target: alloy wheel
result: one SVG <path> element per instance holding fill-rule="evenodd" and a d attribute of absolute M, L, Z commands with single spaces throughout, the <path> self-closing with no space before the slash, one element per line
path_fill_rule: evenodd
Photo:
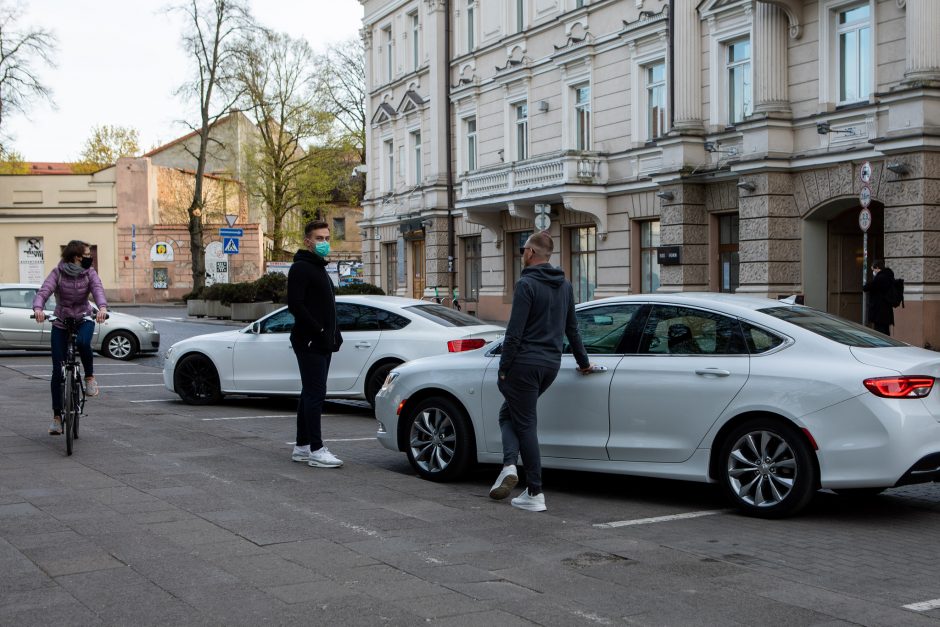
<path fill-rule="evenodd" d="M 410 436 L 411 455 L 417 465 L 427 473 L 438 473 L 444 471 L 452 463 L 457 450 L 457 435 L 454 422 L 450 415 L 441 409 L 434 407 L 428 407 L 417 414 L 413 420 Z"/>
<path fill-rule="evenodd" d="M 733 445 L 728 456 L 728 478 L 731 488 L 742 502 L 752 506 L 763 508 L 772 508 L 780 504 L 791 492 L 799 477 L 798 465 L 795 454 L 787 441 L 779 435 L 770 431 L 763 430 L 745 433 Z"/>

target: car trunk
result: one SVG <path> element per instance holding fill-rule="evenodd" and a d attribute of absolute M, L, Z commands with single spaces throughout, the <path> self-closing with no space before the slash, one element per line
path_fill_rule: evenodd
<path fill-rule="evenodd" d="M 898 347 L 864 348 L 854 347 L 850 349 L 855 359 L 864 364 L 893 370 L 902 375 L 925 375 L 940 379 L 940 353 L 935 352 L 915 347 L 904 346 Z M 936 389 L 939 385 L 935 383 L 929 395 L 922 399 L 932 415 L 940 421 L 940 390 Z"/>

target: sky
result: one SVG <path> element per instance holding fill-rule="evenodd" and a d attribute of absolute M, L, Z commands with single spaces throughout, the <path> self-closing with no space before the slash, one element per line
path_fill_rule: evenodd
<path fill-rule="evenodd" d="M 4 115 L 2 132 L 8 139 L 4 141 L 29 161 L 65 162 L 77 160 L 93 126 L 108 124 L 136 128 L 140 133 L 140 149 L 146 151 L 190 132 L 186 126 L 178 122 L 192 107 L 173 93 L 190 74 L 188 59 L 181 48 L 181 19 L 165 9 L 177 0 L 6 0 L 26 8 L 18 25 L 40 27 L 53 31 L 58 39 L 57 68 L 40 68 L 40 79 L 53 90 L 55 108 L 36 100 L 27 114 Z M 307 39 L 315 52 L 321 52 L 327 45 L 358 36 L 363 10 L 359 0 L 247 0 L 258 23 L 273 29 Z"/>

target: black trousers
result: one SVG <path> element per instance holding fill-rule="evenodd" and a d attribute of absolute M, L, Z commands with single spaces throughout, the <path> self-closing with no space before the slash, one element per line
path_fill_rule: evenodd
<path fill-rule="evenodd" d="M 301 351 L 294 350 L 297 360 L 301 378 L 302 388 L 297 414 L 297 425 L 296 446 L 300 447 L 309 445 L 312 452 L 323 447 L 321 432 L 321 417 L 327 390 L 327 381 L 332 353 L 324 353 Z"/>
<path fill-rule="evenodd" d="M 499 423 L 501 431 L 504 457 L 504 465 L 515 464 L 521 452 L 529 494 L 534 496 L 542 491 L 540 450 L 537 435 L 537 403 L 539 396 L 547 390 L 556 378 L 558 371 L 558 367 L 535 366 L 523 364 L 513 364 L 505 380 L 499 380 L 498 386 L 505 399 L 499 413 Z"/>
<path fill-rule="evenodd" d="M 874 330 L 875 330 L 886 335 L 891 335 L 890 329 L 890 325 L 886 324 L 880 324 L 874 321 L 873 326 Z"/>

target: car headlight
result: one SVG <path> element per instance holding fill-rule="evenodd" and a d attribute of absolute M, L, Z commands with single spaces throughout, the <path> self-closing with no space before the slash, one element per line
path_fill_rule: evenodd
<path fill-rule="evenodd" d="M 148 320 L 141 320 L 137 323 L 149 332 L 155 331 L 155 325 Z"/>
<path fill-rule="evenodd" d="M 394 382 L 400 375 L 400 373 L 396 371 L 391 371 L 387 376 L 380 391 L 386 391 L 391 388 Z"/>

